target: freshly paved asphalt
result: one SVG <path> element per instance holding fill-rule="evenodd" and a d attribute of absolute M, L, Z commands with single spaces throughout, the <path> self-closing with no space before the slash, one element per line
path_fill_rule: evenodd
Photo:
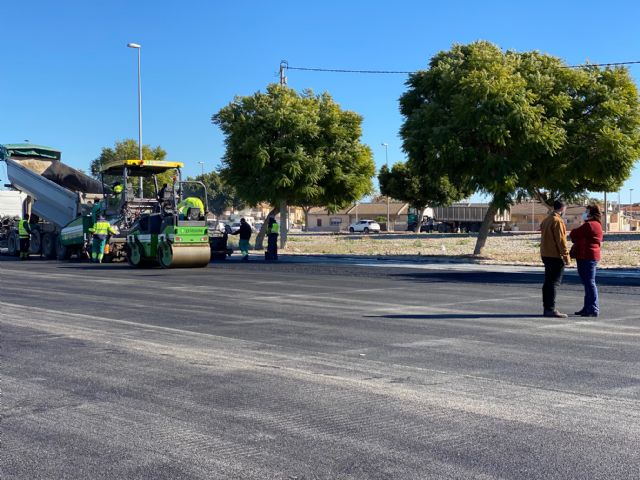
<path fill-rule="evenodd" d="M 40 261 L 21 262 L 0 258 L 0 312 L 2 367 L 2 443 L 0 461 L 2 479 L 464 479 L 640 479 L 640 281 L 609 279 L 601 289 L 602 316 L 596 319 L 548 319 L 540 317 L 540 275 L 533 273 L 471 271 L 358 266 L 343 262 L 286 260 L 278 264 L 227 262 L 201 269 L 163 270 Z M 582 293 L 574 278 L 562 287 L 558 306 L 569 312 L 580 308 Z"/>

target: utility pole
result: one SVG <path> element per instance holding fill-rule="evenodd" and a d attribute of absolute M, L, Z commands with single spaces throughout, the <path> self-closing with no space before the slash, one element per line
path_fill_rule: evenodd
<path fill-rule="evenodd" d="M 391 231 L 390 230 L 390 200 L 388 194 L 387 197 L 387 221 L 386 228 L 387 232 Z M 385 155 L 387 170 L 388 168 L 388 145 L 389 144 L 385 143 L 380 144 L 385 148 Z M 422 215 L 421 214 L 419 220 L 419 226 L 421 223 L 422 219 Z"/>
<path fill-rule="evenodd" d="M 608 216 L 607 218 L 608 212 L 607 192 L 604 192 L 604 224 L 603 224 L 605 234 L 608 230 Z"/>
<path fill-rule="evenodd" d="M 532 232 L 535 232 L 535 199 L 532 198 L 531 201 L 532 205 L 531 216 L 531 226 Z"/>
<path fill-rule="evenodd" d="M 128 43 L 127 46 L 128 48 L 132 48 L 137 50 L 138 64 L 138 115 L 139 137 L 138 145 L 139 149 L 139 160 L 143 160 L 143 156 L 142 137 L 142 115 L 141 92 L 141 45 L 134 43 Z M 140 190 L 139 197 L 142 198 L 144 197 L 143 192 L 143 178 L 141 175 L 139 178 L 139 188 Z"/>
<path fill-rule="evenodd" d="M 621 209 L 621 203 L 620 190 L 618 190 L 618 205 L 617 212 L 618 228 L 618 232 L 622 231 Z"/>
<path fill-rule="evenodd" d="M 280 62 L 279 73 L 279 82 L 281 86 L 285 86 L 287 83 L 287 78 L 285 75 L 285 71 L 288 67 L 288 63 L 285 59 Z"/>

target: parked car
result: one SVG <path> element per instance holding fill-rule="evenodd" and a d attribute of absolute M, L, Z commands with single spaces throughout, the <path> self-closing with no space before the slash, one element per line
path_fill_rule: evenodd
<path fill-rule="evenodd" d="M 349 232 L 352 233 L 359 232 L 368 233 L 372 232 L 375 233 L 379 233 L 381 229 L 380 225 L 376 221 L 364 219 L 365 220 L 360 220 L 349 225 Z"/>
<path fill-rule="evenodd" d="M 212 220 L 207 222 L 207 224 L 209 232 L 214 232 L 214 231 L 218 232 L 223 233 L 227 230 L 228 226 L 223 222 L 218 220 Z"/>

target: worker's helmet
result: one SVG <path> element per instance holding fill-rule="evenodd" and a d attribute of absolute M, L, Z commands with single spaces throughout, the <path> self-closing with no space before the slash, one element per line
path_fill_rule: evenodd
<path fill-rule="evenodd" d="M 117 194 L 121 193 L 123 190 L 123 186 L 121 184 L 117 184 L 113 186 L 113 192 Z"/>

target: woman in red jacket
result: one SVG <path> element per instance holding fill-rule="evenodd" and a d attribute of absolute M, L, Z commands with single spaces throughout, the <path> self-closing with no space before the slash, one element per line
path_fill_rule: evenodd
<path fill-rule="evenodd" d="M 575 229 L 570 232 L 570 237 L 574 245 L 575 256 L 577 263 L 578 272 L 585 289 L 584 304 L 583 308 L 574 314 L 586 317 L 597 317 L 599 313 L 598 293 L 596 283 L 596 269 L 598 262 L 601 258 L 601 246 L 603 239 L 603 232 L 601 224 L 601 215 L 600 208 L 596 205 L 591 205 L 586 207 L 586 211 L 583 215 L 585 222 L 579 228 Z"/>

